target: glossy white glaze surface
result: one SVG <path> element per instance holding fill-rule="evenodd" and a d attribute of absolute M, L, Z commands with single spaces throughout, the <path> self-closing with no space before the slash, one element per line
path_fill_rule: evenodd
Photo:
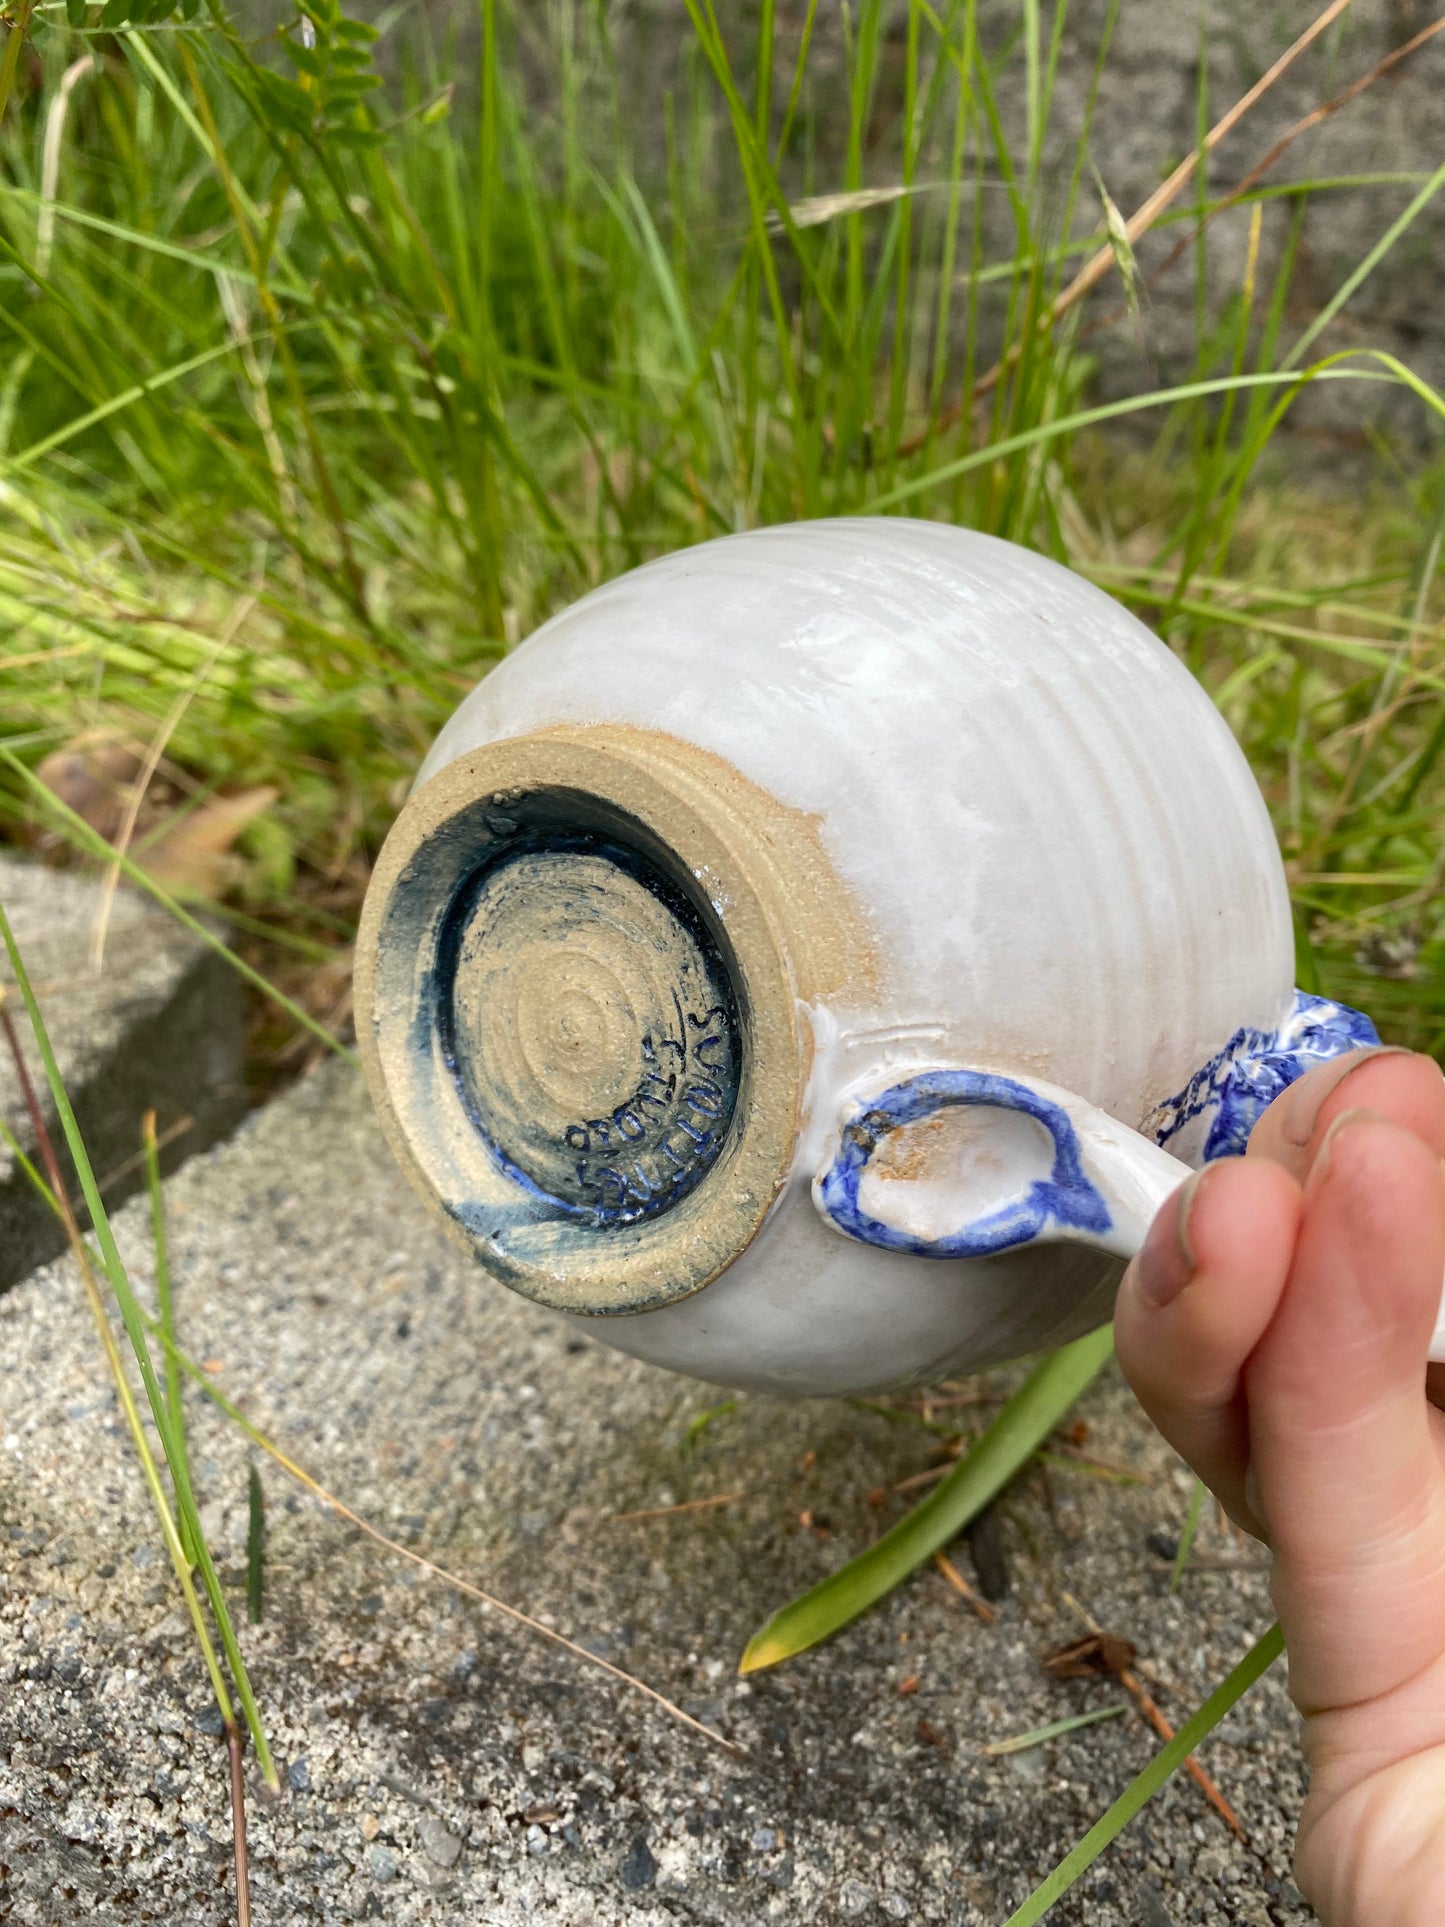
<path fill-rule="evenodd" d="M 818 522 L 740 535 L 666 557 L 602 587 L 545 625 L 480 683 L 443 730 L 418 780 L 479 745 L 560 724 L 612 723 L 661 732 L 719 756 L 784 804 L 817 818 L 827 856 L 868 919 L 882 978 L 809 1013 L 816 1051 L 795 1175 L 754 1244 L 720 1277 L 693 1297 L 640 1315 L 581 1320 L 590 1334 L 661 1364 L 729 1384 L 799 1392 L 836 1392 L 918 1380 L 1057 1343 L 1108 1316 L 1117 1260 L 1052 1243 L 985 1258 L 928 1258 L 856 1244 L 821 1219 L 809 1195 L 845 1087 L 880 1088 L 913 1071 L 958 1064 L 1048 1081 L 1133 1128 L 1247 1025 L 1272 1031 L 1291 1008 L 1293 947 L 1285 880 L 1265 808 L 1244 758 L 1203 690 L 1145 626 L 1091 584 L 1036 555 L 970 531 L 892 518 Z"/>

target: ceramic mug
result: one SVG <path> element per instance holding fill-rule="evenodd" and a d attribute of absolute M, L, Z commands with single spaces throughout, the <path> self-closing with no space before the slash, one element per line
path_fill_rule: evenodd
<path fill-rule="evenodd" d="M 999 540 L 939 524 L 890 518 L 816 522 L 737 535 L 662 558 L 598 589 L 547 623 L 485 678 L 444 727 L 381 854 L 363 913 L 357 972 L 359 1040 L 379 1115 L 408 1174 L 492 1276 L 634 1355 L 720 1383 L 791 1393 L 837 1393 L 915 1383 L 1062 1343 L 1108 1318 L 1119 1272 L 1159 1204 L 1194 1164 L 1240 1151 L 1265 1104 L 1313 1062 L 1376 1039 L 1367 1018 L 1294 990 L 1291 912 L 1272 827 L 1246 761 L 1204 691 L 1162 643 L 1110 597 L 1058 565 Z"/>

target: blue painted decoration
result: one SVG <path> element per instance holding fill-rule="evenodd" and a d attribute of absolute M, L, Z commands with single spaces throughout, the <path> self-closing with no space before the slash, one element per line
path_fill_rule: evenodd
<path fill-rule="evenodd" d="M 1296 990 L 1291 1015 L 1276 1032 L 1242 1027 L 1177 1095 L 1155 1108 L 1141 1128 L 1165 1149 L 1195 1120 L 1203 1120 L 1203 1143 L 1196 1161 L 1205 1163 L 1224 1157 L 1243 1155 L 1255 1123 L 1278 1094 L 1317 1064 L 1356 1049 L 1379 1044 L 1379 1036 L 1369 1017 L 1347 1006 Z"/>
<path fill-rule="evenodd" d="M 1103 1197 L 1085 1174 L 1075 1127 L 1065 1111 L 1021 1083 L 1001 1075 L 965 1069 L 945 1069 L 916 1074 L 890 1087 L 844 1128 L 838 1155 L 816 1184 L 817 1201 L 837 1228 L 852 1238 L 887 1249 L 936 1258 L 983 1257 L 1037 1240 L 1049 1225 L 1102 1235 L 1113 1223 Z M 948 1107 L 975 1105 L 1022 1112 L 1044 1126 L 1053 1140 L 1054 1158 L 1049 1177 L 1034 1181 L 1023 1194 L 937 1240 L 924 1240 L 890 1226 L 862 1211 L 858 1193 L 865 1169 L 883 1139 L 899 1128 L 919 1122 Z"/>

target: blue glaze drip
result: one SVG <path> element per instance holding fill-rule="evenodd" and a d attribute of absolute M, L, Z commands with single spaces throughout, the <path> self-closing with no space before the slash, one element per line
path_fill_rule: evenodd
<path fill-rule="evenodd" d="M 1196 1119 L 1207 1119 L 1199 1163 L 1244 1154 L 1253 1127 L 1270 1103 L 1286 1088 L 1318 1063 L 1380 1041 L 1370 1018 L 1346 1005 L 1296 990 L 1291 1015 L 1276 1032 L 1243 1026 L 1177 1095 L 1155 1108 L 1141 1128 L 1165 1148 Z"/>
<path fill-rule="evenodd" d="M 963 1069 L 924 1072 L 890 1087 L 844 1130 L 838 1156 L 818 1182 L 818 1201 L 837 1228 L 855 1239 L 890 1250 L 937 1258 L 990 1256 L 1037 1239 L 1049 1224 L 1102 1235 L 1113 1223 L 1103 1197 L 1085 1175 L 1076 1131 L 1066 1112 L 1023 1084 L 1000 1075 Z M 939 1240 L 924 1240 L 883 1223 L 862 1211 L 858 1195 L 863 1173 L 883 1138 L 896 1129 L 925 1120 L 944 1108 L 977 1105 L 1022 1112 L 1044 1126 L 1054 1142 L 1054 1163 L 1048 1178 L 1034 1181 L 1021 1196 Z"/>

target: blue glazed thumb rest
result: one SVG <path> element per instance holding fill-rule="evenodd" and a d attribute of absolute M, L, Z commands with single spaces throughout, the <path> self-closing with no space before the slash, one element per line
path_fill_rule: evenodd
<path fill-rule="evenodd" d="M 974 1258 L 993 1255 L 1049 1237 L 1109 1245 L 1115 1216 L 1099 1185 L 1090 1177 L 1076 1125 L 1063 1105 L 1025 1081 L 971 1068 L 929 1070 L 901 1080 L 858 1108 L 841 1132 L 839 1150 L 813 1186 L 817 1206 L 839 1231 L 861 1242 L 929 1258 Z M 1052 1168 L 1015 1195 L 931 1239 L 871 1215 L 860 1204 L 860 1187 L 874 1153 L 891 1133 L 959 1105 L 985 1107 L 1026 1114 L 1047 1131 L 1053 1144 Z M 1144 1122 L 1143 1134 L 1165 1150 L 1194 1124 L 1201 1139 L 1197 1163 L 1244 1154 L 1253 1126 L 1277 1095 L 1318 1063 L 1380 1042 L 1374 1025 L 1364 1014 L 1332 1001 L 1296 990 L 1293 1011 L 1277 1032 L 1244 1027 L 1172 1098 L 1157 1107 Z"/>

